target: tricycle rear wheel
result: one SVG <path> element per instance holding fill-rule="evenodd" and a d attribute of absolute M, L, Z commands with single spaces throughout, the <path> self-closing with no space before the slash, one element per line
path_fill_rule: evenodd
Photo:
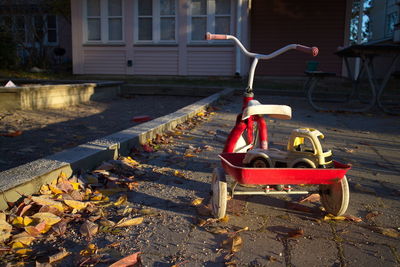
<path fill-rule="evenodd" d="M 225 217 L 226 213 L 227 201 L 228 192 L 227 191 L 227 183 L 225 174 L 223 169 L 221 168 L 215 168 L 213 172 L 212 179 L 212 199 L 211 197 L 212 212 L 213 216 L 219 219 Z"/>
<path fill-rule="evenodd" d="M 346 176 L 344 176 L 341 180 L 332 184 L 320 185 L 320 190 L 321 202 L 327 212 L 335 216 L 339 216 L 344 214 L 348 208 L 349 200 L 349 188 Z"/>

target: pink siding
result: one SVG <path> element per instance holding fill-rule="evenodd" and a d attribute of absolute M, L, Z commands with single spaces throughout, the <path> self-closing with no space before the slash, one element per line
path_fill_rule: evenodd
<path fill-rule="evenodd" d="M 234 74 L 235 64 L 235 55 L 233 47 L 189 47 L 187 57 L 187 67 L 188 75 L 205 75 L 216 76 L 220 75 L 225 76 L 229 76 Z"/>
<path fill-rule="evenodd" d="M 134 47 L 134 58 L 133 60 L 134 74 L 147 75 L 178 75 L 178 47 Z"/>
<path fill-rule="evenodd" d="M 99 49 L 91 50 L 84 50 L 84 73 L 89 74 L 125 74 L 126 67 L 126 58 L 124 50 L 106 50 L 109 48 L 104 48 L 100 50 Z"/>

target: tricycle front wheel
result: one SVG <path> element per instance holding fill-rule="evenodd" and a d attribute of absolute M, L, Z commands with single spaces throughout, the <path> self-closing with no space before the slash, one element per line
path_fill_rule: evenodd
<path fill-rule="evenodd" d="M 341 180 L 332 184 L 320 185 L 319 191 L 320 189 L 321 202 L 327 212 L 331 214 L 336 216 L 343 215 L 346 211 L 348 207 L 349 201 L 349 188 L 346 176 L 344 176 Z"/>
<path fill-rule="evenodd" d="M 225 217 L 226 213 L 227 201 L 227 194 L 228 196 L 227 187 L 227 183 L 225 174 L 223 169 L 221 168 L 215 168 L 213 172 L 212 179 L 212 185 L 211 183 L 212 191 L 212 196 L 211 200 L 212 208 L 212 212 L 213 216 L 219 219 Z"/>

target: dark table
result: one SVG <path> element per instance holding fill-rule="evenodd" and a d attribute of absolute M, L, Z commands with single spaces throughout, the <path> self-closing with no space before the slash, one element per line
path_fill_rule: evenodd
<path fill-rule="evenodd" d="M 396 113 L 383 106 L 381 99 L 384 90 L 391 76 L 395 69 L 395 67 L 400 58 L 400 44 L 360 44 L 356 45 L 352 45 L 338 50 L 335 54 L 344 58 L 349 77 L 353 80 L 353 88 L 352 97 L 358 96 L 358 86 L 361 78 L 366 70 L 372 95 L 370 103 L 364 108 L 356 111 L 364 111 L 368 110 L 376 104 L 384 111 L 388 113 Z M 378 56 L 382 56 L 384 55 L 388 55 L 392 56 L 392 60 L 388 67 L 386 66 L 387 70 L 383 79 L 380 83 L 376 76 L 375 72 L 374 59 Z M 353 74 L 348 61 L 349 58 L 357 58 L 357 57 L 361 59 L 361 63 L 359 72 L 356 76 Z"/>

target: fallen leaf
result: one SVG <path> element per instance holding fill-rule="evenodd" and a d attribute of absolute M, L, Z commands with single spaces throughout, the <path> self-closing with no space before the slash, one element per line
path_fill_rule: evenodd
<path fill-rule="evenodd" d="M 196 157 L 196 156 L 190 153 L 186 153 L 185 152 L 184 157 Z"/>
<path fill-rule="evenodd" d="M 115 203 L 114 201 L 114 206 L 119 206 L 125 204 L 127 201 L 127 195 L 122 195 L 122 197 L 121 195 Z"/>
<path fill-rule="evenodd" d="M 44 212 L 40 212 L 35 214 L 31 217 L 34 218 L 40 221 L 40 222 L 45 221 L 47 225 L 51 226 L 57 223 L 62 219 L 56 215 L 52 214 L 54 213 Z"/>
<path fill-rule="evenodd" d="M 314 211 L 315 210 L 311 208 L 306 206 L 295 203 L 289 202 L 288 203 L 287 201 L 286 206 L 288 209 L 292 209 L 295 210 L 309 213 L 313 213 Z"/>
<path fill-rule="evenodd" d="M 239 252 L 242 247 L 243 243 L 243 242 L 242 238 L 238 235 L 233 236 L 225 240 L 223 240 L 222 245 L 223 248 L 228 250 L 233 253 Z"/>
<path fill-rule="evenodd" d="M 49 185 L 49 187 L 50 191 L 54 194 L 62 194 L 63 192 L 63 191 L 59 189 L 59 188 L 55 186 Z"/>
<path fill-rule="evenodd" d="M 115 224 L 115 227 L 124 227 L 138 225 L 142 223 L 144 218 L 142 217 L 138 217 L 136 218 L 131 219 L 129 218 L 124 218 L 120 220 L 120 221 Z"/>
<path fill-rule="evenodd" d="M 137 252 L 135 253 L 130 255 L 116 262 L 109 266 L 110 267 L 124 267 L 135 266 L 137 267 L 142 266 L 140 255 L 141 252 Z"/>
<path fill-rule="evenodd" d="M 131 119 L 131 121 L 135 122 L 139 122 L 140 123 L 149 121 L 153 119 L 151 116 L 144 115 L 142 116 L 136 116 Z"/>
<path fill-rule="evenodd" d="M 64 213 L 55 207 L 51 206 L 42 206 L 39 210 L 39 212 L 42 212 L 51 213 L 55 215 L 60 216 Z"/>
<path fill-rule="evenodd" d="M 48 262 L 51 264 L 55 262 L 63 259 L 71 254 L 71 253 L 67 251 L 64 248 L 62 251 L 53 255 L 49 256 Z"/>
<path fill-rule="evenodd" d="M 197 206 L 201 204 L 202 204 L 202 203 L 204 199 L 205 198 L 198 198 L 194 200 L 191 202 L 192 207 L 193 206 Z"/>
<path fill-rule="evenodd" d="M 15 217 L 12 222 L 12 226 L 13 224 L 14 226 L 23 228 L 23 227 L 27 226 L 32 223 L 33 220 L 27 216 L 23 217 L 22 217 L 18 216 L 20 217 Z"/>
<path fill-rule="evenodd" d="M 4 242 L 11 236 L 12 226 L 4 220 L 0 219 L 0 243 Z"/>
<path fill-rule="evenodd" d="M 107 162 L 103 162 L 103 163 L 95 169 L 100 170 L 102 170 L 109 171 L 114 169 L 116 167 L 111 163 Z"/>
<path fill-rule="evenodd" d="M 100 220 L 100 225 L 107 227 L 114 227 L 116 223 L 112 221 L 105 219 Z"/>
<path fill-rule="evenodd" d="M 229 220 L 229 216 L 228 215 L 224 216 L 224 217 L 219 219 L 218 221 L 221 222 L 227 223 Z"/>
<path fill-rule="evenodd" d="M 40 235 L 41 233 L 45 233 L 46 229 L 47 230 L 46 226 L 46 222 L 44 221 L 41 222 L 35 226 L 27 226 L 24 228 L 27 233 L 32 236 L 36 237 Z"/>
<path fill-rule="evenodd" d="M 16 137 L 22 135 L 23 132 L 21 131 L 11 131 L 7 133 L 0 133 L 0 136 L 9 137 Z"/>
<path fill-rule="evenodd" d="M 68 220 L 62 219 L 61 221 L 54 225 L 53 224 L 52 230 L 57 236 L 61 236 L 64 235 L 67 229 Z"/>
<path fill-rule="evenodd" d="M 49 206 L 57 208 L 60 211 L 64 211 L 64 208 L 61 202 L 56 201 L 48 198 L 46 198 L 42 196 L 37 197 L 33 196 L 29 197 L 37 204 L 43 206 Z"/>
<path fill-rule="evenodd" d="M 98 228 L 99 228 L 97 224 L 92 222 L 88 220 L 87 220 L 81 225 L 80 229 L 80 233 L 88 239 L 90 239 L 98 232 Z"/>
<path fill-rule="evenodd" d="M 149 153 L 154 152 L 154 150 L 150 145 L 146 144 L 145 144 L 143 145 L 142 146 L 142 147 L 144 151 Z"/>
<path fill-rule="evenodd" d="M 345 215 L 343 216 L 347 219 L 346 220 L 355 222 L 357 223 L 362 222 L 362 219 L 358 217 L 351 215 Z"/>
<path fill-rule="evenodd" d="M 381 213 L 377 211 L 374 211 L 369 213 L 365 216 L 367 220 L 370 220 L 375 217 L 380 215 Z"/>
<path fill-rule="evenodd" d="M 64 200 L 64 203 L 70 207 L 79 211 L 86 208 L 89 203 L 87 202 L 83 202 L 75 200 Z"/>
<path fill-rule="evenodd" d="M 375 226 L 364 226 L 367 228 L 373 231 L 384 235 L 389 237 L 398 238 L 400 237 L 400 232 L 392 228 L 387 228 Z"/>
<path fill-rule="evenodd" d="M 302 229 L 297 229 L 290 231 L 287 233 L 287 237 L 292 238 L 298 238 L 303 236 L 304 234 L 304 230 Z"/>
<path fill-rule="evenodd" d="M 325 216 L 324 216 L 323 220 L 326 221 L 333 220 L 338 221 L 342 221 L 346 220 L 346 217 L 344 216 L 336 216 L 329 214 Z"/>
<path fill-rule="evenodd" d="M 19 216 L 23 216 L 32 206 L 30 203 L 29 205 L 25 205 L 18 213 Z"/>
<path fill-rule="evenodd" d="M 311 203 L 316 202 L 320 202 L 320 195 L 317 193 L 313 193 L 315 194 L 312 194 L 308 196 L 300 201 L 298 202 L 300 203 L 309 202 Z"/>
<path fill-rule="evenodd" d="M 81 250 L 79 254 L 83 256 L 89 256 L 97 253 L 98 248 L 97 247 L 95 244 L 88 244 L 88 245 L 85 249 Z"/>
<path fill-rule="evenodd" d="M 51 190 L 50 190 L 48 185 L 42 185 L 39 192 L 41 193 L 39 194 L 46 195 L 52 194 Z"/>
<path fill-rule="evenodd" d="M 27 246 L 29 246 L 36 238 L 32 236 L 25 232 L 22 232 L 22 233 L 15 235 L 12 238 L 11 244 L 13 243 L 17 243 L 17 242 Z"/>

